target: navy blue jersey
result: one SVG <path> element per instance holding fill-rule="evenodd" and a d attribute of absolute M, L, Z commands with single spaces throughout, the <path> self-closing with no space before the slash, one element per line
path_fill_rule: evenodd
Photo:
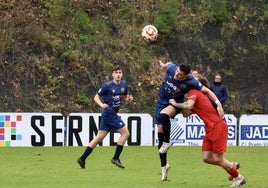
<path fill-rule="evenodd" d="M 112 80 L 102 84 L 102 85 L 98 92 L 98 95 L 102 97 L 104 103 L 108 104 L 110 108 L 111 108 L 116 112 L 118 112 L 121 105 L 123 96 L 128 94 L 128 86 L 126 81 L 125 80 L 121 80 L 120 84 L 116 85 Z"/>
<path fill-rule="evenodd" d="M 174 79 L 174 75 L 178 67 L 178 66 L 173 63 L 170 63 L 167 67 L 167 72 L 163 82 L 159 91 L 158 99 L 157 103 L 162 106 L 163 104 L 164 106 L 169 104 L 169 99 L 174 99 L 178 102 L 182 102 L 184 100 L 184 96 L 190 89 L 194 89 L 201 90 L 202 86 L 202 84 L 198 81 L 191 75 L 188 75 L 185 80 L 181 81 L 177 80 Z"/>

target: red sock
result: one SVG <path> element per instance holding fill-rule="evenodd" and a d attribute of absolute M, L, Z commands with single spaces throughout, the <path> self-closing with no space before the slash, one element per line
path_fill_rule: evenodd
<path fill-rule="evenodd" d="M 236 168 L 234 167 L 228 171 L 228 175 L 229 173 L 232 177 L 236 178 L 239 174 Z"/>

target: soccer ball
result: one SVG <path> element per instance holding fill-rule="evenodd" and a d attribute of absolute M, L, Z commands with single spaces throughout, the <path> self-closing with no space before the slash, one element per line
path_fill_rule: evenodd
<path fill-rule="evenodd" d="M 149 43 L 154 42 L 157 40 L 158 36 L 158 31 L 156 27 L 152 25 L 146 25 L 142 30 L 142 34 L 141 32 L 142 37 L 145 41 Z"/>

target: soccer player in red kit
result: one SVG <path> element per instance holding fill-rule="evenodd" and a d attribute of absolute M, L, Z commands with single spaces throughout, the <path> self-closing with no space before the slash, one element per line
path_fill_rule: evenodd
<path fill-rule="evenodd" d="M 228 135 L 228 126 L 224 119 L 221 118 L 216 110 L 211 103 L 211 102 L 205 94 L 195 89 L 191 89 L 188 93 L 188 98 L 186 102 L 182 103 L 176 103 L 174 99 L 170 99 L 170 104 L 176 107 L 183 109 L 183 116 L 186 117 L 194 113 L 195 113 L 202 119 L 205 124 L 205 135 L 203 140 L 202 149 L 202 157 L 204 162 L 210 164 L 219 166 L 226 170 L 229 175 L 230 175 L 229 180 L 233 180 L 231 187 L 237 187 L 246 183 L 245 178 L 239 173 L 237 169 L 239 168 L 239 163 L 231 162 L 224 157 L 224 152 L 226 152 Z M 207 86 L 207 80 L 200 77 L 199 80 L 203 85 Z"/>

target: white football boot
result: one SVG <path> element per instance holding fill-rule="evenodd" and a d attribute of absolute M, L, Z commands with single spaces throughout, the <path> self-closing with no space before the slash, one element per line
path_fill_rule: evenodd
<path fill-rule="evenodd" d="M 229 187 L 240 187 L 238 186 L 242 185 L 246 184 L 246 180 L 243 176 L 239 174 L 238 177 L 235 178 L 231 186 Z"/>
<path fill-rule="evenodd" d="M 168 163 L 164 166 L 162 168 L 161 166 L 162 174 L 162 181 L 167 181 L 168 179 L 168 174 L 170 167 Z"/>

